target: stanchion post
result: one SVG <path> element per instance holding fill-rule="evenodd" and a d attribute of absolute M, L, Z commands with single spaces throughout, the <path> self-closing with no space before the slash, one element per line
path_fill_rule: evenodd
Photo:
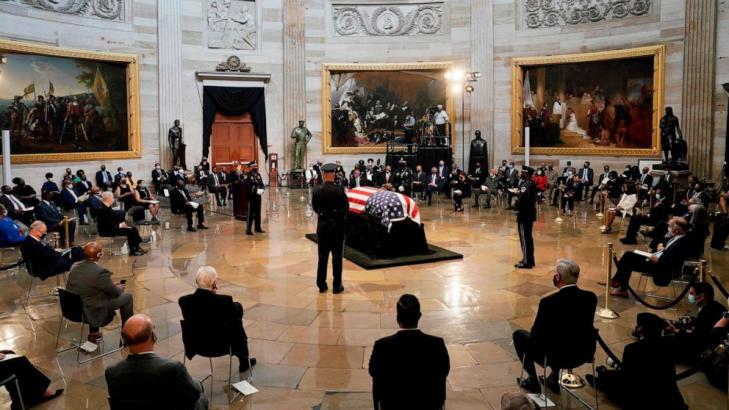
<path fill-rule="evenodd" d="M 699 281 L 701 282 L 705 282 L 706 277 L 707 265 L 707 260 L 703 259 L 700 260 L 699 273 Z"/>
<path fill-rule="evenodd" d="M 610 320 L 618 318 L 620 316 L 614 311 L 609 308 L 610 298 L 611 276 L 612 271 L 613 251 L 613 243 L 608 243 L 608 258 L 606 278 L 605 291 L 605 306 L 598 313 L 598 317 L 605 319 L 610 319 Z"/>
<path fill-rule="evenodd" d="M 557 223 L 562 223 L 563 221 L 563 217 L 562 219 L 561 214 L 563 206 L 563 191 L 561 188 L 561 182 L 560 185 L 557 189 L 558 189 L 558 205 L 557 216 L 554 221 Z"/>
<path fill-rule="evenodd" d="M 70 248 L 69 224 L 68 218 L 69 217 L 65 216 L 63 218 L 64 231 L 65 235 L 64 240 L 64 246 L 66 249 Z"/>

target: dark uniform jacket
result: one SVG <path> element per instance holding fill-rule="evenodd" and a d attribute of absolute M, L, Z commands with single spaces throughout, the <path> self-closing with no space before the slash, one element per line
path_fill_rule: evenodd
<path fill-rule="evenodd" d="M 524 181 L 519 188 L 519 192 L 516 205 L 517 215 L 517 222 L 523 223 L 524 222 L 534 222 L 536 219 L 536 204 L 535 206 L 536 197 L 534 185 L 531 181 Z"/>
<path fill-rule="evenodd" d="M 323 230 L 332 230 L 332 233 L 339 233 L 343 234 L 344 226 L 349 208 L 349 203 L 343 188 L 337 185 L 329 183 L 325 183 L 315 189 L 312 198 L 312 206 L 314 211 L 319 215 L 317 229 L 318 233 Z"/>

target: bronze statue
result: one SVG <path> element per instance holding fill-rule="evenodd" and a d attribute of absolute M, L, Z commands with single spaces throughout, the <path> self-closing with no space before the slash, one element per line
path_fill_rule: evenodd
<path fill-rule="evenodd" d="M 472 175 L 475 170 L 476 163 L 480 163 L 483 170 L 488 170 L 488 150 L 486 141 L 481 137 L 481 131 L 476 129 L 475 134 L 475 138 L 471 142 L 469 156 L 468 173 Z"/>
<path fill-rule="evenodd" d="M 304 170 L 304 164 L 307 144 L 310 140 L 312 136 L 311 132 L 306 128 L 304 120 L 299 120 L 299 126 L 292 131 L 291 138 L 294 139 L 294 161 L 293 170 Z"/>
<path fill-rule="evenodd" d="M 672 107 L 665 107 L 665 115 L 660 119 L 661 142 L 662 148 L 664 155 L 664 163 L 684 161 L 686 160 L 686 153 L 687 149 L 685 140 L 683 138 L 678 119 L 673 113 Z"/>
<path fill-rule="evenodd" d="M 184 169 L 187 169 L 185 162 L 185 146 L 183 139 L 183 132 L 180 126 L 180 121 L 176 119 L 173 126 L 169 129 L 168 136 L 168 141 L 170 149 L 172 152 L 172 167 L 179 165 Z"/>

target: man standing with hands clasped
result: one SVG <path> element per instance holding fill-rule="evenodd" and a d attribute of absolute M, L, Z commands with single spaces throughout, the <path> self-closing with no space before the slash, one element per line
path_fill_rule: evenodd
<path fill-rule="evenodd" d="M 534 253 L 534 246 L 532 234 L 533 223 L 536 219 L 535 189 L 531 179 L 534 172 L 533 168 L 523 165 L 518 186 L 509 190 L 512 194 L 517 195 L 516 212 L 517 210 L 517 221 L 523 259 L 515 265 L 516 268 L 523 269 L 531 269 L 535 266 Z"/>
<path fill-rule="evenodd" d="M 318 238 L 318 256 L 317 283 L 320 293 L 325 293 L 328 289 L 326 279 L 329 253 L 332 252 L 333 286 L 333 293 L 337 294 L 343 292 L 342 279 L 342 264 L 345 224 L 349 206 L 348 200 L 343 188 L 334 184 L 336 166 L 330 163 L 322 166 L 321 170 L 323 174 L 324 184 L 316 188 L 313 194 L 312 201 L 313 210 L 318 214 L 317 234 Z"/>
<path fill-rule="evenodd" d="M 265 233 L 261 227 L 261 197 L 265 189 L 265 185 L 259 172 L 257 163 L 254 161 L 249 164 L 250 171 L 246 174 L 244 182 L 248 192 L 248 210 L 246 235 L 254 235 L 251 229 L 254 222 L 255 222 L 255 231 L 258 233 Z"/>

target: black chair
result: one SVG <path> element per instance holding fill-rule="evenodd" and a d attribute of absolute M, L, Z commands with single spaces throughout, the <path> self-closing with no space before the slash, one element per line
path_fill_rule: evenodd
<path fill-rule="evenodd" d="M 21 263 L 25 266 L 28 273 L 30 277 L 30 281 L 27 292 L 24 306 L 28 308 L 31 299 L 44 298 L 50 294 L 38 294 L 32 295 L 33 284 L 37 281 L 43 282 L 45 280 L 40 278 L 33 273 L 32 263 L 30 259 L 25 257 L 21 250 Z M 54 276 L 56 277 L 56 288 L 51 291 L 50 296 L 56 296 L 56 289 L 60 288 L 62 285 L 65 286 L 67 280 L 66 275 L 66 271 L 62 273 Z"/>
<path fill-rule="evenodd" d="M 89 324 L 85 319 L 82 300 L 80 296 L 63 288 L 58 288 L 58 294 L 60 306 L 62 314 L 62 318 L 59 322 L 55 348 L 57 353 L 61 353 L 76 348 L 77 350 L 77 363 L 82 364 L 97 358 L 109 355 L 122 350 L 122 347 L 103 353 L 94 356 L 87 359 L 81 360 L 80 357 L 81 344 L 83 339 L 84 327 Z M 80 329 L 78 342 L 76 344 L 72 343 L 68 348 L 58 350 L 58 346 L 60 339 L 61 329 L 64 323 L 68 321 L 81 324 Z M 103 352 L 103 339 L 101 340 L 100 352 Z"/>
<path fill-rule="evenodd" d="M 111 396 L 107 396 L 110 407 L 110 410 L 143 410 L 160 408 L 164 408 L 164 403 L 160 403 L 154 398 L 152 398 L 148 401 L 136 400 L 124 399 L 112 398 Z"/>
<path fill-rule="evenodd" d="M 560 391 L 565 391 L 588 408 L 593 409 L 591 405 L 575 394 L 572 390 L 583 387 L 585 382 L 572 372 L 573 369 L 591 362 L 593 375 L 596 375 L 595 364 L 595 356 L 597 340 L 597 329 L 594 329 L 593 336 L 589 342 L 589 346 L 585 345 L 585 351 L 575 354 L 575 348 L 571 346 L 561 351 L 556 351 L 546 352 L 543 369 L 542 398 L 544 398 L 546 409 L 547 405 L 546 387 L 547 371 L 548 365 L 554 369 L 558 369 L 558 383 Z M 566 387 L 567 380 L 579 380 L 579 386 L 570 387 Z M 594 388 L 595 405 L 594 409 L 597 410 L 599 405 L 597 393 L 597 389 Z M 565 380 L 565 369 L 569 375 Z M 561 399 L 559 405 L 561 409 Z"/>
<path fill-rule="evenodd" d="M 4 380 L 0 381 L 0 386 L 7 386 L 12 383 L 14 384 L 18 397 L 20 404 L 20 406 L 21 410 L 25 410 L 27 408 L 26 407 L 23 400 L 22 395 L 19 384 L 19 382 L 16 375 L 13 374 L 8 377 Z"/>

